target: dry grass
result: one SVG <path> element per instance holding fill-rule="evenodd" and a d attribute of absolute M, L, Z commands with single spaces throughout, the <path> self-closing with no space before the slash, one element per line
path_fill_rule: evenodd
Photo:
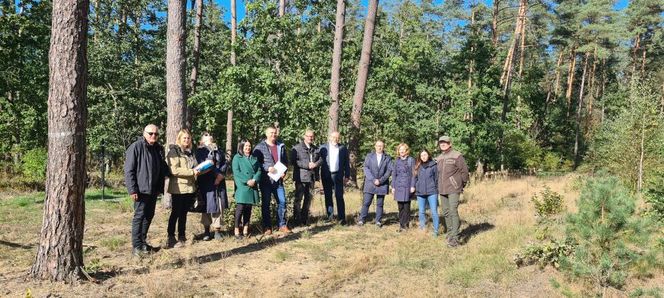
<path fill-rule="evenodd" d="M 491 181 L 471 185 L 464 195 L 460 211 L 466 244 L 456 249 L 446 248 L 443 237 L 435 238 L 426 233 L 413 229 L 403 233 L 397 233 L 396 203 L 389 196 L 386 201 L 387 225 L 380 229 L 370 225 L 361 227 L 332 225 L 320 222 L 306 228 L 296 228 L 290 236 L 258 237 L 237 241 L 230 237 L 222 241 L 192 241 L 194 235 L 202 232 L 198 214 L 191 214 L 188 221 L 189 245 L 181 249 L 164 250 L 142 260 L 130 257 L 130 222 L 132 214 L 125 198 L 115 202 L 87 201 L 86 235 L 84 241 L 90 247 L 85 256 L 87 268 L 103 281 L 99 284 L 85 283 L 75 286 L 48 283 L 24 282 L 21 278 L 32 261 L 38 236 L 41 212 L 33 197 L 16 198 L 0 201 L 0 229 L 7 232 L 0 237 L 0 283 L 7 285 L 5 292 L 0 291 L 0 296 L 23 296 L 28 288 L 35 296 L 57 295 L 70 296 L 111 296 L 186 297 L 190 296 L 269 297 L 317 296 L 330 297 L 366 296 L 377 297 L 439 297 L 444 295 L 525 297 L 540 296 L 561 296 L 561 291 L 551 286 L 550 279 L 563 280 L 557 271 L 548 269 L 541 271 L 534 266 L 518 269 L 511 262 L 512 256 L 528 242 L 535 238 L 535 211 L 529 199 L 547 186 L 564 196 L 567 210 L 573 210 L 577 193 L 574 175 L 548 179 L 526 178 L 508 181 Z M 166 239 L 165 230 L 169 211 L 159 207 L 149 235 L 151 244 L 164 244 Z M 360 209 L 361 193 L 350 192 L 346 194 L 347 214 L 356 216 Z M 322 198 L 316 196 L 312 205 L 312 216 L 322 215 Z M 413 203 L 413 227 L 417 226 L 416 207 Z M 17 248 L 4 243 L 23 244 Z M 636 282 L 634 286 L 643 286 L 644 282 Z"/>

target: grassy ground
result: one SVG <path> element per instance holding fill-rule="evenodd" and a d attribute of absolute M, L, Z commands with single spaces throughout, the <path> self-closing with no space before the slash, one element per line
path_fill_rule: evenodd
<path fill-rule="evenodd" d="M 24 296 L 28 291 L 35 296 L 125 296 L 174 297 L 187 296 L 274 297 L 308 296 L 341 297 L 356 296 L 389 297 L 399 296 L 438 297 L 443 295 L 540 297 L 559 296 L 565 291 L 578 293 L 579 289 L 556 271 L 549 268 L 541 270 L 536 266 L 517 268 L 512 261 L 513 255 L 535 237 L 535 217 L 530 198 L 547 186 L 564 196 L 568 212 L 574 209 L 576 177 L 568 176 L 547 179 L 527 178 L 509 181 L 492 181 L 475 184 L 467 189 L 460 207 L 464 245 L 455 249 L 446 248 L 443 237 L 432 238 L 430 225 L 425 233 L 414 228 L 404 233 L 397 233 L 396 204 L 390 195 L 386 200 L 387 224 L 382 228 L 371 226 L 341 226 L 317 221 L 309 227 L 294 229 L 294 233 L 287 236 L 277 234 L 269 237 L 255 236 L 239 242 L 229 237 L 221 241 L 195 241 L 193 235 L 202 232 L 198 214 L 191 214 L 188 221 L 189 245 L 180 249 L 163 250 L 142 260 L 131 257 L 130 228 L 132 206 L 123 191 L 106 192 L 110 199 L 102 200 L 98 189 L 86 193 L 86 229 L 84 242 L 86 270 L 100 283 L 83 282 L 76 285 L 27 281 L 25 275 L 33 260 L 39 235 L 43 194 L 0 199 L 0 284 L 0 296 Z M 149 234 L 149 241 L 154 245 L 165 243 L 166 222 L 169 212 L 159 206 Z M 361 196 L 359 192 L 346 193 L 347 213 L 354 218 L 359 211 Z M 659 271 L 653 280 L 631 282 L 629 287 L 652 287 L 663 280 Z M 316 196 L 312 205 L 312 216 L 322 216 L 322 197 Z M 417 226 L 416 207 L 413 203 L 413 227 Z M 620 296 L 628 292 L 615 292 Z"/>

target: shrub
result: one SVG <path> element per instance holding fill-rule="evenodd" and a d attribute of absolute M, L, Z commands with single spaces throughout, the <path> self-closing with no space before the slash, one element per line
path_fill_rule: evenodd
<path fill-rule="evenodd" d="M 35 148 L 30 150 L 25 153 L 22 159 L 22 164 L 21 169 L 24 176 L 31 180 L 41 182 L 45 181 L 46 176 L 46 172 L 47 150 L 44 148 Z"/>
<path fill-rule="evenodd" d="M 538 264 L 541 269 L 548 265 L 558 268 L 560 267 L 560 263 L 562 259 L 570 255 L 574 249 L 573 243 L 567 242 L 562 242 L 552 241 L 544 244 L 532 243 L 527 246 L 522 253 L 515 255 L 514 260 L 515 264 L 519 267 Z"/>
<path fill-rule="evenodd" d="M 572 276 L 590 282 L 599 293 L 600 288 L 610 287 L 621 288 L 630 272 L 639 271 L 647 271 L 652 269 L 655 252 L 650 242 L 653 226 L 643 219 L 635 214 L 635 200 L 626 188 L 614 177 L 600 177 L 589 180 L 582 190 L 578 203 L 578 213 L 570 215 L 567 221 L 566 237 L 576 245 L 572 256 L 562 259 L 561 268 Z"/>
<path fill-rule="evenodd" d="M 664 170 L 663 172 L 658 173 L 648 181 L 648 186 L 645 190 L 645 200 L 648 204 L 648 208 L 646 211 L 646 213 L 661 224 L 664 224 Z"/>
<path fill-rule="evenodd" d="M 541 199 L 536 195 L 531 198 L 535 208 L 537 217 L 540 219 L 547 219 L 553 216 L 558 214 L 564 210 L 563 201 L 563 197 L 559 193 L 552 191 L 549 187 L 545 187 L 545 189 L 540 193 Z"/>

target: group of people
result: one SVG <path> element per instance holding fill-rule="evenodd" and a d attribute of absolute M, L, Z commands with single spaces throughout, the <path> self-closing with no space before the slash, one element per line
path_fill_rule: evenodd
<path fill-rule="evenodd" d="M 156 250 L 146 242 L 147 231 L 154 216 L 157 197 L 165 191 L 171 195 L 171 212 L 167 227 L 168 238 L 166 246 L 172 248 L 185 245 L 187 213 L 191 210 L 201 211 L 201 222 L 204 228 L 203 240 L 221 239 L 222 213 L 229 205 L 225 182 L 228 162 L 210 134 L 204 133 L 194 149 L 192 134 L 186 130 L 179 131 L 175 144 L 169 145 L 167 153 L 157 141 L 159 133 L 157 126 L 151 124 L 145 127 L 142 137 L 127 148 L 124 168 L 126 188 L 134 202 L 134 216 L 132 222 L 132 243 L 134 255 L 143 255 Z M 334 208 L 336 204 L 336 219 L 341 226 L 346 224 L 344 189 L 350 178 L 350 161 L 348 148 L 339 143 L 340 135 L 337 131 L 330 134 L 327 142 L 318 147 L 314 145 L 315 135 L 313 130 L 306 130 L 301 141 L 288 152 L 285 145 L 278 138 L 279 130 L 269 126 L 265 131 L 265 139 L 254 146 L 249 140 L 241 140 L 231 162 L 234 184 L 235 215 L 234 236 L 239 239 L 250 234 L 249 225 L 253 206 L 261 206 L 263 235 L 273 234 L 270 205 L 273 197 L 277 204 L 277 230 L 285 234 L 290 233 L 286 217 L 286 194 L 284 183 L 289 164 L 293 170 L 293 181 L 295 185 L 295 196 L 293 210 L 293 225 L 307 225 L 315 181 L 321 180 L 325 199 L 326 220 L 335 221 Z M 364 160 L 363 200 L 357 225 L 362 226 L 367 220 L 369 208 L 376 197 L 375 226 L 382 227 L 384 197 L 391 192 L 398 204 L 399 216 L 399 233 L 409 227 L 411 200 L 417 200 L 419 213 L 419 228 L 424 230 L 426 225 L 425 208 L 430 208 L 433 225 L 433 233 L 436 237 L 439 231 L 438 196 L 441 198 L 443 216 L 447 230 L 446 239 L 448 247 L 458 247 L 459 222 L 458 207 L 460 195 L 469 178 L 468 169 L 462 154 L 452 148 L 451 137 L 443 136 L 437 140 L 441 154 L 435 158 L 425 148 L 414 157 L 410 156 L 410 147 L 404 143 L 398 144 L 395 159 L 385 152 L 385 144 L 381 139 L 375 142 L 374 151 L 369 153 Z M 177 239 L 174 233 L 177 224 Z"/>

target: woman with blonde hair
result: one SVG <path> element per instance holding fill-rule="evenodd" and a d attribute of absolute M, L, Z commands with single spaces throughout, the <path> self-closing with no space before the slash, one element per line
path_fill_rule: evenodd
<path fill-rule="evenodd" d="M 192 151 L 192 140 L 190 132 L 183 129 L 178 132 L 176 140 L 176 144 L 170 144 L 167 156 L 167 163 L 171 171 L 172 175 L 169 180 L 168 191 L 172 196 L 172 208 L 167 227 L 168 239 L 167 245 L 169 248 L 176 247 L 181 247 L 185 245 L 186 237 L 186 227 L 187 213 L 196 195 L 196 177 L 200 174 L 198 170 L 194 169 L 197 164 L 196 160 Z M 175 236 L 175 226 L 177 222 L 178 228 L 178 237 L 177 242 Z"/>
<path fill-rule="evenodd" d="M 415 160 L 409 155 L 410 149 L 408 145 L 404 143 L 402 143 L 397 146 L 397 158 L 393 161 L 392 172 L 393 179 L 392 184 L 392 189 L 394 197 L 398 204 L 400 228 L 396 232 L 400 232 L 408 228 L 410 217 L 410 202 L 415 190 L 415 179 L 414 174 Z"/>

